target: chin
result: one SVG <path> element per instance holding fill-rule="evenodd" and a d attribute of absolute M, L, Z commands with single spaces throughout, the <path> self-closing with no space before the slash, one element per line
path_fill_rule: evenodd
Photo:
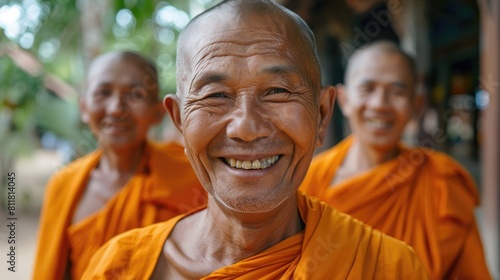
<path fill-rule="evenodd" d="M 280 206 L 283 202 L 289 198 L 289 196 L 282 195 L 282 196 L 269 199 L 269 195 L 262 197 L 246 197 L 230 198 L 222 196 L 214 195 L 215 199 L 224 206 L 232 211 L 240 213 L 254 214 L 265 213 L 270 212 Z"/>

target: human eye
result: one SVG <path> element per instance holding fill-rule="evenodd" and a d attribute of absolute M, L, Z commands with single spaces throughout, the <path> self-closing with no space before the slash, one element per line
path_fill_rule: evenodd
<path fill-rule="evenodd" d="M 206 98 L 226 98 L 228 97 L 227 94 L 226 94 L 222 92 L 215 92 L 217 93 L 212 93 L 207 95 Z"/>
<path fill-rule="evenodd" d="M 144 88 L 140 87 L 135 87 L 129 92 L 128 97 L 129 97 L 131 101 L 135 101 L 135 102 L 139 101 L 143 101 L 146 100 L 147 96 L 147 92 Z"/>
<path fill-rule="evenodd" d="M 407 95 L 407 89 L 405 87 L 397 85 L 395 85 L 391 87 L 389 92 L 390 92 L 391 95 L 396 96 L 403 96 Z"/>
<path fill-rule="evenodd" d="M 360 92 L 363 93 L 367 94 L 373 91 L 373 86 L 368 84 L 363 84 L 365 85 L 361 85 L 359 89 Z"/>
<path fill-rule="evenodd" d="M 109 96 L 110 94 L 111 96 L 111 90 L 108 88 L 96 88 L 98 89 L 94 90 L 92 96 L 95 98 L 104 98 Z"/>
<path fill-rule="evenodd" d="M 270 94 L 284 93 L 288 93 L 289 91 L 283 88 L 274 88 L 270 90 L 269 93 Z"/>

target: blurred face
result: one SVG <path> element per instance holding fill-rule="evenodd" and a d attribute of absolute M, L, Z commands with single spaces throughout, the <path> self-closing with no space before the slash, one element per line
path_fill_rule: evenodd
<path fill-rule="evenodd" d="M 123 58 L 118 56 L 107 56 L 94 63 L 90 70 L 87 81 L 87 89 L 80 101 L 80 106 L 82 114 L 82 120 L 88 124 L 98 139 L 99 143 L 105 147 L 117 148 L 132 147 L 142 144 L 147 135 L 148 129 L 151 125 L 159 121 L 162 115 L 161 110 L 161 104 L 157 99 L 157 83 L 153 81 L 151 74 L 152 70 L 145 64 L 132 59 Z"/>
<path fill-rule="evenodd" d="M 407 60 L 399 54 L 384 53 L 374 50 L 367 50 L 357 57 L 348 76 L 347 84 L 342 93 L 341 104 L 343 113 L 348 119 L 353 133 L 360 142 L 377 149 L 387 150 L 396 148 L 402 133 L 413 112 L 414 83 Z"/>
<path fill-rule="evenodd" d="M 311 67 L 298 56 L 301 50 L 282 35 L 287 32 L 267 18 L 250 17 L 242 23 L 235 17 L 227 22 L 220 20 L 214 22 L 213 32 L 203 32 L 204 36 L 190 38 L 189 65 L 180 77 L 184 77 L 177 97 L 167 97 L 165 104 L 175 122 L 183 132 L 187 154 L 197 174 L 205 188 L 218 203 L 237 212 L 250 213 L 266 212 L 275 208 L 288 198 L 295 194 L 309 166 L 315 147 L 321 143 L 328 116 L 323 117 L 318 102 L 319 92 L 314 92 L 304 72 Z"/>

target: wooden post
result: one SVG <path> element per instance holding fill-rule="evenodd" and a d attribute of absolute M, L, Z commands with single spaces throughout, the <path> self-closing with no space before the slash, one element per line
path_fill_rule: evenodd
<path fill-rule="evenodd" d="M 481 59 L 480 74 L 480 78 L 481 89 L 488 93 L 489 100 L 488 107 L 482 112 L 481 127 L 481 140 L 482 192 L 483 226 L 483 240 L 489 267 L 494 279 L 500 279 L 500 30 L 500 1 L 494 0 L 478 0 L 480 10 L 481 30 L 481 34 L 480 55 Z"/>

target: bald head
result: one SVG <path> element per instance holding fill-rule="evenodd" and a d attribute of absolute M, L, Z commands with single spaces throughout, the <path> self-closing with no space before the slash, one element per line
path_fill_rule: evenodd
<path fill-rule="evenodd" d="M 285 45 L 292 46 L 294 50 L 307 65 L 307 74 L 312 87 L 319 91 L 321 86 L 319 60 L 317 56 L 314 35 L 303 20 L 297 15 L 272 1 L 260 0 L 251 1 L 239 0 L 231 0 L 222 2 L 194 18 L 181 33 L 178 40 L 177 67 L 177 78 L 178 94 L 188 89 L 183 88 L 184 84 L 189 77 L 189 73 L 197 54 L 189 46 L 196 46 L 209 47 L 210 42 L 205 41 L 204 37 L 211 34 L 234 34 L 234 37 L 251 38 L 253 33 L 266 29 L 275 30 L 276 37 L 282 37 Z M 283 46 L 272 46 L 278 49 Z M 275 51 L 270 47 L 269 52 Z"/>
<path fill-rule="evenodd" d="M 157 96 L 158 92 L 158 77 L 155 63 L 147 58 L 137 53 L 129 51 L 115 51 L 111 52 L 105 53 L 95 58 L 89 65 L 85 86 L 87 91 L 89 83 L 101 76 L 103 69 L 109 69 L 118 68 L 116 71 L 124 70 L 123 66 L 127 65 L 128 67 L 136 69 L 141 76 L 141 82 L 148 91 L 153 91 Z"/>
<path fill-rule="evenodd" d="M 407 54 L 403 51 L 394 43 L 390 41 L 383 40 L 379 40 L 364 46 L 354 52 L 349 59 L 345 72 L 344 83 L 348 86 L 353 73 L 366 62 L 369 57 L 373 55 L 395 55 L 400 56 L 404 59 L 406 68 L 410 74 L 413 83 L 417 82 L 416 81 L 416 72 L 414 59 Z"/>

